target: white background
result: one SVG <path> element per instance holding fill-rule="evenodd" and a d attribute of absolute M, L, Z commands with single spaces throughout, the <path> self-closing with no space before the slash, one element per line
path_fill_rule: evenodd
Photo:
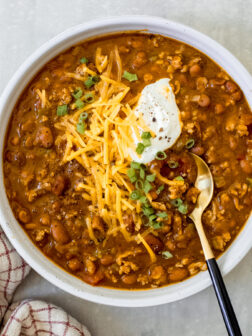
<path fill-rule="evenodd" d="M 18 67 L 31 53 L 43 43 L 55 35 L 72 26 L 98 17 L 133 14 L 144 14 L 160 16 L 189 25 L 210 36 L 227 48 L 243 63 L 252 74 L 252 0 L 83 0 L 0 0 L 0 95 L 7 82 Z M 221 317 L 212 287 L 183 301 L 151 308 L 138 308 L 132 309 L 108 307 L 83 301 L 61 291 L 32 271 L 26 280 L 17 290 L 14 300 L 21 300 L 25 298 L 36 298 L 49 301 L 62 307 L 82 322 L 86 324 L 94 336 L 156 336 L 227 335 Z M 252 250 L 244 259 L 225 279 L 235 309 L 244 335 L 252 335 Z"/>

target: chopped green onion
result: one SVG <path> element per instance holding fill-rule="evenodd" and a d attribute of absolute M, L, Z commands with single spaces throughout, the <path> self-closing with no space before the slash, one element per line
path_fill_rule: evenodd
<path fill-rule="evenodd" d="M 130 177 L 130 179 L 131 183 L 135 183 L 137 181 L 137 177 L 135 176 L 134 176 Z"/>
<path fill-rule="evenodd" d="M 72 94 L 75 99 L 78 99 L 82 97 L 83 93 L 82 89 L 80 88 L 76 88 L 78 89 L 75 89 L 73 94 Z"/>
<path fill-rule="evenodd" d="M 170 201 L 173 206 L 178 207 L 183 204 L 183 203 L 182 199 L 178 198 Z"/>
<path fill-rule="evenodd" d="M 161 218 L 167 218 L 168 216 L 166 212 L 160 212 L 156 214 L 158 215 L 157 216 Z"/>
<path fill-rule="evenodd" d="M 128 71 L 124 71 L 123 75 L 122 77 L 131 82 L 134 81 L 138 80 L 138 78 L 136 74 L 129 73 Z"/>
<path fill-rule="evenodd" d="M 158 195 L 164 190 L 164 185 L 162 185 L 158 187 L 157 191 L 156 191 Z"/>
<path fill-rule="evenodd" d="M 88 117 L 88 113 L 86 112 L 84 112 L 80 114 L 79 121 L 82 121 L 87 119 Z"/>
<path fill-rule="evenodd" d="M 128 169 L 127 172 L 128 177 L 132 177 L 136 176 L 135 169 L 131 167 L 131 168 Z"/>
<path fill-rule="evenodd" d="M 162 253 L 162 257 L 165 259 L 169 259 L 173 257 L 173 255 L 168 251 L 163 251 Z"/>
<path fill-rule="evenodd" d="M 141 165 L 140 163 L 133 161 L 131 163 L 131 168 L 136 169 L 140 169 Z"/>
<path fill-rule="evenodd" d="M 178 176 L 176 177 L 172 180 L 180 181 L 184 181 L 184 178 L 182 176 Z"/>
<path fill-rule="evenodd" d="M 144 215 L 148 217 L 151 215 L 153 215 L 155 211 L 154 210 L 152 207 L 144 207 L 143 210 Z"/>
<path fill-rule="evenodd" d="M 80 60 L 80 63 L 83 64 L 87 64 L 88 63 L 88 59 L 86 57 L 82 57 Z"/>
<path fill-rule="evenodd" d="M 146 203 L 148 200 L 146 196 L 141 196 L 139 200 L 141 203 Z"/>
<path fill-rule="evenodd" d="M 84 100 L 89 103 L 93 102 L 94 100 L 94 95 L 91 93 L 86 93 L 84 96 Z"/>
<path fill-rule="evenodd" d="M 139 190 L 134 190 L 130 195 L 130 199 L 134 200 L 138 200 L 141 196 L 141 194 Z"/>
<path fill-rule="evenodd" d="M 83 134 L 85 133 L 86 125 L 85 123 L 81 122 L 79 122 L 78 124 L 77 122 L 76 129 L 78 132 L 78 133 Z"/>
<path fill-rule="evenodd" d="M 84 84 L 87 88 L 91 88 L 92 86 L 98 82 L 99 82 L 99 77 L 97 76 L 89 76 L 89 77 L 84 83 Z"/>
<path fill-rule="evenodd" d="M 185 147 L 187 148 L 185 149 L 190 149 L 194 146 L 195 142 L 195 140 L 193 139 L 189 139 L 186 143 Z"/>
<path fill-rule="evenodd" d="M 163 160 L 167 158 L 167 156 L 165 152 L 161 151 L 159 151 L 158 153 L 157 151 L 155 158 L 158 160 Z"/>
<path fill-rule="evenodd" d="M 57 107 L 57 116 L 63 116 L 67 114 L 68 114 L 68 105 L 66 104 L 62 105 L 61 105 Z"/>
<path fill-rule="evenodd" d="M 143 142 L 142 142 L 145 147 L 147 147 L 151 146 L 151 142 L 150 139 L 143 139 Z"/>
<path fill-rule="evenodd" d="M 187 214 L 188 209 L 186 204 L 182 204 L 178 206 L 178 211 L 183 214 Z"/>
<path fill-rule="evenodd" d="M 167 162 L 169 163 L 168 164 L 171 169 L 174 169 L 178 167 L 179 165 L 180 164 L 176 161 L 171 160 Z"/>
<path fill-rule="evenodd" d="M 146 180 L 150 182 L 154 182 L 155 181 L 156 175 L 155 174 L 151 174 L 146 176 Z"/>
<path fill-rule="evenodd" d="M 85 104 L 84 103 L 81 99 L 77 99 L 75 102 L 76 107 L 79 109 L 82 109 L 80 108 L 84 107 Z"/>
<path fill-rule="evenodd" d="M 139 174 L 141 179 L 144 179 L 145 177 L 145 173 L 144 169 L 140 168 L 140 173 Z"/>
<path fill-rule="evenodd" d="M 141 134 L 141 138 L 144 139 L 150 139 L 151 137 L 151 133 L 149 132 L 144 132 Z"/>
<path fill-rule="evenodd" d="M 135 184 L 136 189 L 142 190 L 144 185 L 143 181 L 138 179 Z"/>
<path fill-rule="evenodd" d="M 151 222 L 155 220 L 157 217 L 156 215 L 150 215 L 149 218 L 150 223 Z"/>
<path fill-rule="evenodd" d="M 152 189 L 152 185 L 149 183 L 150 182 L 146 180 L 144 183 L 144 185 L 143 189 L 146 195 L 147 193 L 148 195 L 149 191 Z"/>
<path fill-rule="evenodd" d="M 150 226 L 154 229 L 160 229 L 162 227 L 162 223 L 161 222 L 157 222 L 155 221 L 151 223 L 150 222 Z"/>
<path fill-rule="evenodd" d="M 138 143 L 136 149 L 137 154 L 142 154 L 145 148 L 146 147 L 142 144 L 144 143 Z"/>

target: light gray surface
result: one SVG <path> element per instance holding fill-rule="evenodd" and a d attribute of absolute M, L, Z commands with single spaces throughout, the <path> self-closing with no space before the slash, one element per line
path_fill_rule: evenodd
<path fill-rule="evenodd" d="M 252 1 L 248 0 L 153 0 L 42 0 L 0 0 L 0 94 L 11 76 L 26 57 L 44 42 L 58 33 L 74 25 L 99 17 L 116 15 L 137 14 L 144 14 L 160 16 L 186 24 L 200 31 L 209 35 L 231 51 L 247 68 L 252 74 L 252 41 L 251 37 L 252 25 Z M 174 336 L 211 335 L 218 336 L 226 334 L 212 287 L 187 299 L 174 303 L 151 308 L 138 308 L 132 309 L 107 307 L 83 301 L 61 291 L 32 271 L 26 280 L 18 289 L 13 300 L 21 300 L 25 298 L 35 298 L 50 301 L 62 307 L 86 325 L 95 336 Z M 252 250 L 244 259 L 225 279 L 231 297 L 244 335 L 252 335 L 252 320 L 250 316 L 252 311 Z"/>

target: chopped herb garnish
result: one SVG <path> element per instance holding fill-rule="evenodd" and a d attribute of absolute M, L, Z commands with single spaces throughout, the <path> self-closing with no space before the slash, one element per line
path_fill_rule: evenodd
<path fill-rule="evenodd" d="M 156 218 L 157 220 L 157 215 L 150 215 L 149 218 L 150 223 L 151 222 L 155 220 Z"/>
<path fill-rule="evenodd" d="M 75 99 L 78 99 L 82 97 L 83 93 L 82 89 L 81 88 L 77 88 L 73 91 L 75 92 L 72 94 Z"/>
<path fill-rule="evenodd" d="M 144 185 L 144 182 L 142 180 L 138 179 L 135 184 L 136 189 L 142 190 Z"/>
<path fill-rule="evenodd" d="M 150 139 L 151 137 L 151 133 L 149 132 L 144 132 L 141 134 L 141 138 L 144 139 Z"/>
<path fill-rule="evenodd" d="M 152 185 L 149 183 L 150 182 L 146 180 L 144 183 L 144 185 L 143 189 L 146 195 L 147 193 L 148 195 L 149 191 L 152 189 Z"/>
<path fill-rule="evenodd" d="M 123 75 L 122 77 L 131 82 L 138 80 L 138 78 L 136 74 L 129 73 L 128 71 L 124 71 Z"/>
<path fill-rule="evenodd" d="M 133 183 L 137 181 L 137 177 L 135 176 L 134 176 L 130 177 L 131 184 L 132 183 Z"/>
<path fill-rule="evenodd" d="M 80 108 L 84 107 L 85 104 L 84 103 L 81 99 L 77 99 L 75 102 L 76 107 L 79 109 L 82 109 Z"/>
<path fill-rule="evenodd" d="M 160 185 L 162 186 L 159 186 L 156 192 L 158 195 L 164 190 L 164 185 Z"/>
<path fill-rule="evenodd" d="M 82 57 L 80 60 L 80 63 L 83 64 L 87 64 L 88 63 L 88 59 L 86 57 Z"/>
<path fill-rule="evenodd" d="M 158 153 L 157 151 L 155 158 L 158 160 L 163 160 L 167 158 L 167 156 L 165 152 L 161 151 L 159 151 Z"/>
<path fill-rule="evenodd" d="M 91 88 L 94 84 L 98 83 L 100 79 L 99 78 L 98 76 L 89 76 L 89 77 L 84 83 L 84 84 L 87 88 Z"/>
<path fill-rule="evenodd" d="M 148 200 L 146 196 L 141 196 L 139 200 L 141 203 L 146 203 Z"/>
<path fill-rule="evenodd" d="M 140 168 L 140 173 L 139 174 L 141 179 L 144 179 L 145 177 L 145 170 L 142 168 Z"/>
<path fill-rule="evenodd" d="M 180 164 L 176 161 L 171 160 L 167 162 L 169 163 L 168 164 L 171 169 L 174 169 L 178 167 L 179 165 Z"/>
<path fill-rule="evenodd" d="M 148 224 L 150 225 L 150 226 L 155 229 L 160 229 L 162 227 L 162 223 L 161 222 L 157 222 L 155 221 Z"/>
<path fill-rule="evenodd" d="M 178 207 L 183 204 L 183 203 L 182 199 L 178 198 L 170 201 L 173 206 Z"/>
<path fill-rule="evenodd" d="M 128 177 L 132 177 L 136 176 L 136 174 L 135 169 L 131 167 L 131 168 L 128 169 L 127 172 Z"/>
<path fill-rule="evenodd" d="M 141 168 L 141 164 L 137 162 L 133 161 L 131 163 L 131 168 L 136 169 L 140 169 Z"/>
<path fill-rule="evenodd" d="M 84 96 L 84 100 L 89 103 L 92 103 L 94 100 L 94 95 L 91 93 L 86 93 Z"/>
<path fill-rule="evenodd" d="M 61 105 L 57 107 L 57 116 L 63 116 L 67 114 L 68 114 L 68 106 L 66 103 L 65 105 Z"/>
<path fill-rule="evenodd" d="M 151 140 L 149 139 L 143 139 L 143 142 L 142 142 L 145 147 L 147 147 L 151 146 Z"/>
<path fill-rule="evenodd" d="M 186 143 L 185 147 L 187 148 L 185 149 L 190 149 L 194 146 L 195 142 L 195 140 L 193 139 L 189 139 Z"/>
<path fill-rule="evenodd" d="M 186 214 L 188 210 L 187 205 L 185 204 L 180 204 L 182 205 L 178 206 L 178 211 L 183 214 Z"/>
<path fill-rule="evenodd" d="M 156 175 L 155 174 L 151 174 L 146 176 L 146 180 L 150 182 L 154 182 L 155 181 Z"/>
<path fill-rule="evenodd" d="M 180 181 L 184 181 L 184 178 L 182 176 L 178 176 L 176 177 L 172 180 Z"/>
<path fill-rule="evenodd" d="M 80 114 L 79 121 L 82 121 L 87 119 L 88 117 L 88 113 L 86 112 L 84 112 Z"/>
<path fill-rule="evenodd" d="M 81 134 L 84 134 L 85 133 L 86 125 L 84 122 L 79 122 L 78 124 L 77 122 L 76 128 L 77 132 Z"/>
<path fill-rule="evenodd" d="M 141 196 L 141 194 L 139 190 L 134 190 L 130 195 L 130 199 L 134 200 L 138 200 Z"/>
<path fill-rule="evenodd" d="M 166 212 L 160 212 L 156 214 L 158 215 L 157 216 L 161 218 L 167 218 L 168 216 Z"/>
<path fill-rule="evenodd" d="M 142 144 L 144 143 L 138 143 L 136 149 L 137 154 L 142 154 L 145 148 L 146 147 Z"/>
<path fill-rule="evenodd" d="M 143 210 L 144 215 L 148 217 L 151 215 L 153 215 L 155 211 L 154 210 L 152 207 L 144 207 Z"/>
<path fill-rule="evenodd" d="M 162 257 L 165 259 L 169 259 L 173 257 L 173 255 L 168 251 L 163 251 L 162 253 Z"/>

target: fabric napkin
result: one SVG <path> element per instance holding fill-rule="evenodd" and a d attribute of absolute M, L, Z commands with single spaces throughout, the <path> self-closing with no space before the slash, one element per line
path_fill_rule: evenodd
<path fill-rule="evenodd" d="M 25 300 L 21 302 L 14 303 L 10 303 L 14 292 L 17 287 L 27 275 L 31 269 L 18 254 L 8 241 L 2 229 L 0 227 L 0 316 L 2 329 L 1 330 L 1 336 L 35 336 L 43 336 L 47 335 L 54 336 L 91 336 L 87 328 L 60 308 L 52 304 L 36 300 Z"/>

